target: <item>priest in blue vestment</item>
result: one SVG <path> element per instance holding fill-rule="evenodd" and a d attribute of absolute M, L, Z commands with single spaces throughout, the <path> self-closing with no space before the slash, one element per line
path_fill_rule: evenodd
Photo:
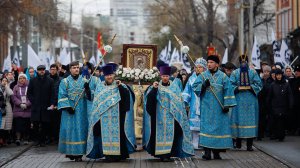
<path fill-rule="evenodd" d="M 94 93 L 89 99 L 93 100 L 93 104 L 92 108 L 88 113 L 88 132 L 87 149 L 86 153 L 88 158 L 96 159 L 105 157 L 107 161 L 111 162 L 123 160 L 129 158 L 129 154 L 133 153 L 135 150 L 134 119 L 133 102 L 134 104 L 134 96 L 126 85 L 115 79 L 114 69 L 112 65 L 107 65 L 103 67 L 103 72 L 106 80 L 102 82 L 98 82 L 95 91 L 90 91 Z"/>
<path fill-rule="evenodd" d="M 159 158 L 163 161 L 170 161 L 172 157 L 177 157 L 181 158 L 193 156 L 194 152 L 193 146 L 191 142 L 191 133 L 189 128 L 189 124 L 184 104 L 181 93 L 181 89 L 179 88 L 178 84 L 170 80 L 169 81 L 171 68 L 168 66 L 160 67 L 161 82 L 155 82 L 146 90 L 144 98 L 145 106 L 144 104 L 143 123 L 143 146 L 146 151 L 150 154 L 155 157 Z"/>
<path fill-rule="evenodd" d="M 183 95 L 183 99 L 187 108 L 190 126 L 190 130 L 192 131 L 192 135 L 193 143 L 195 149 L 198 149 L 199 140 L 200 124 L 200 97 L 197 96 L 193 90 L 192 87 L 193 84 L 199 74 L 206 70 L 207 65 L 206 67 L 207 62 L 206 60 L 202 58 L 198 58 L 195 62 L 195 67 L 194 71 L 188 80 L 184 90 L 182 94 Z"/>
<path fill-rule="evenodd" d="M 58 109 L 62 111 L 60 131 L 59 140 L 58 150 L 62 153 L 66 154 L 69 159 L 77 161 L 81 161 L 83 156 L 86 152 L 86 145 L 88 126 L 87 113 L 87 109 L 86 96 L 89 95 L 89 91 L 85 90 L 84 94 L 80 94 L 83 92 L 85 83 L 88 81 L 79 74 L 79 62 L 75 61 L 69 64 L 70 70 L 71 75 L 64 79 L 60 82 L 58 98 Z M 78 104 L 75 108 L 75 104 L 78 100 Z"/>
<path fill-rule="evenodd" d="M 239 57 L 240 64 L 240 68 L 237 69 L 231 74 L 230 79 L 234 87 L 234 91 L 237 103 L 237 105 L 232 110 L 232 131 L 233 137 L 237 138 L 236 141 L 236 148 L 241 148 L 241 143 L 242 139 L 247 139 L 247 151 L 253 151 L 252 144 L 253 146 L 253 138 L 257 137 L 258 131 L 258 117 L 259 113 L 258 100 L 258 95 L 262 88 L 262 83 L 260 77 L 254 69 L 250 69 L 248 65 L 248 59 L 247 55 L 243 55 Z"/>
<path fill-rule="evenodd" d="M 206 160 L 211 160 L 211 152 L 213 152 L 214 159 L 221 159 L 220 152 L 224 151 L 233 147 L 232 142 L 232 138 L 231 134 L 230 123 L 229 108 L 236 105 L 234 94 L 230 81 L 227 75 L 219 70 L 219 63 L 220 61 L 218 55 L 210 55 L 207 59 L 207 68 L 209 69 L 199 75 L 198 75 L 192 87 L 195 92 L 197 96 L 200 96 L 201 102 L 200 109 L 201 113 L 200 120 L 200 132 L 199 145 L 204 148 L 205 154 L 201 157 Z"/>

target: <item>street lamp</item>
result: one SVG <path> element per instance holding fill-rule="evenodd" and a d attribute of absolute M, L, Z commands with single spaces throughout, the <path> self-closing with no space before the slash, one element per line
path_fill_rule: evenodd
<path fill-rule="evenodd" d="M 80 46 L 81 50 L 83 50 L 83 46 L 84 30 L 83 19 L 84 11 L 85 7 L 91 3 L 93 1 L 90 1 L 86 3 L 85 4 L 82 9 L 81 14 L 81 31 L 80 42 Z M 94 54 L 94 46 L 95 28 L 94 30 L 95 22 L 93 17 L 93 21 L 92 36 L 93 41 L 92 44 L 92 57 Z M 99 17 L 102 15 L 99 13 L 97 13 L 96 16 Z"/>

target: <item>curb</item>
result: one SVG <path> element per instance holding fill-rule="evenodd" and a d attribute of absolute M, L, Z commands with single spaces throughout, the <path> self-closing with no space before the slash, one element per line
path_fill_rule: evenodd
<path fill-rule="evenodd" d="M 24 153 L 30 149 L 34 144 L 35 143 L 32 143 L 30 144 L 25 148 L 16 154 L 12 157 L 1 164 L 0 163 L 0 167 L 1 167 L 7 164 L 13 160 L 17 158 Z"/>
<path fill-rule="evenodd" d="M 280 162 L 284 165 L 288 167 L 289 168 L 296 168 L 296 166 L 295 166 L 290 163 L 289 163 L 285 160 L 275 155 L 274 156 L 271 152 L 267 152 L 269 151 L 263 147 L 259 145 L 258 145 L 254 142 L 253 146 L 260 151 L 271 157 Z"/>

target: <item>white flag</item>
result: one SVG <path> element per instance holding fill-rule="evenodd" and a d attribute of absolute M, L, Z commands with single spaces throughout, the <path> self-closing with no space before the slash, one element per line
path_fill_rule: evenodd
<path fill-rule="evenodd" d="M 167 55 L 168 47 L 167 46 L 160 52 L 159 59 L 162 60 L 163 62 L 167 62 Z"/>
<path fill-rule="evenodd" d="M 46 69 L 49 70 L 50 68 L 51 63 L 50 62 L 50 58 L 51 60 L 50 56 L 50 52 L 39 52 L 39 54 L 38 55 L 41 60 L 42 64 L 45 65 Z"/>
<path fill-rule="evenodd" d="M 18 53 L 19 52 L 15 51 L 14 57 L 12 61 L 16 66 L 17 64 L 17 67 L 20 67 L 20 63 L 18 55 Z"/>
<path fill-rule="evenodd" d="M 176 62 L 180 62 L 180 55 L 177 49 L 175 47 L 171 56 L 170 63 L 169 61 L 169 66 L 173 65 L 172 64 Z"/>
<path fill-rule="evenodd" d="M 191 73 L 191 66 L 189 61 L 188 60 L 187 54 L 185 54 L 181 53 L 181 56 L 183 64 L 183 69 L 184 69 L 189 73 Z"/>
<path fill-rule="evenodd" d="M 272 30 L 271 34 L 272 32 L 271 37 L 272 42 L 277 40 L 276 39 L 276 38 L 274 30 L 272 28 Z"/>
<path fill-rule="evenodd" d="M 10 72 L 12 67 L 11 61 L 12 63 L 10 53 L 8 53 L 8 55 L 4 60 L 2 71 L 3 72 L 6 70 Z"/>
<path fill-rule="evenodd" d="M 222 59 L 222 64 L 226 64 L 228 61 L 228 48 L 226 48 L 224 54 L 224 55 Z"/>
<path fill-rule="evenodd" d="M 255 69 L 259 69 L 261 68 L 260 65 L 260 51 L 257 41 L 256 37 L 254 37 L 254 42 L 252 50 L 252 54 L 251 59 L 252 59 L 252 63 L 255 67 Z"/>
<path fill-rule="evenodd" d="M 92 56 L 89 61 L 91 63 L 95 66 L 97 65 L 96 60 L 94 56 Z"/>
<path fill-rule="evenodd" d="M 165 62 L 165 63 L 169 63 L 170 62 L 172 56 L 172 51 L 171 44 L 171 40 L 169 40 L 169 42 L 167 52 L 166 61 L 169 61 L 169 62 Z"/>
<path fill-rule="evenodd" d="M 38 68 L 36 67 L 43 64 L 39 57 L 38 56 L 34 51 L 30 45 L 28 45 L 27 59 L 28 65 L 29 66 L 33 67 L 34 69 Z"/>
<path fill-rule="evenodd" d="M 291 52 L 288 48 L 288 47 L 285 41 L 283 39 L 282 41 L 280 51 L 280 57 L 275 57 L 274 56 L 274 62 L 277 63 L 275 62 L 280 62 L 283 66 L 284 67 L 288 66 L 290 64 Z M 276 61 L 275 59 L 276 58 Z"/>
<path fill-rule="evenodd" d="M 276 37 L 274 32 L 272 29 L 272 33 L 271 37 L 273 50 L 274 61 L 275 63 L 277 62 L 281 62 L 280 53 L 280 45 L 278 41 L 276 41 Z"/>
<path fill-rule="evenodd" d="M 60 52 L 60 57 L 58 58 L 60 58 L 59 62 L 63 65 L 68 65 L 71 61 L 70 53 L 71 52 L 67 53 L 67 49 L 66 48 L 62 48 L 64 49 Z"/>
<path fill-rule="evenodd" d="M 55 64 L 55 61 L 54 56 L 51 56 L 50 63 L 50 65 Z"/>

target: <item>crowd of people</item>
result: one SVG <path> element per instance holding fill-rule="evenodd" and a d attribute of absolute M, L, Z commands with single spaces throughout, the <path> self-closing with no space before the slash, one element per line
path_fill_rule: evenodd
<path fill-rule="evenodd" d="M 26 145 L 31 141 L 37 141 L 36 145 L 43 146 L 50 143 L 58 143 L 60 125 L 61 121 L 61 112 L 57 110 L 59 84 L 61 80 L 69 75 L 69 71 L 68 66 L 57 64 L 51 65 L 48 71 L 44 65 L 39 66 L 35 69 L 31 67 L 26 68 L 18 67 L 13 63 L 11 71 L 5 71 L 0 73 L 1 84 L 0 91 L 0 105 L 1 109 L 0 126 L 0 147 L 13 143 L 17 145 Z M 100 77 L 99 67 L 94 74 Z M 90 69 L 89 70 L 91 73 L 91 64 L 88 64 Z"/>
<path fill-rule="evenodd" d="M 143 134 L 143 147 L 151 155 L 159 158 L 163 161 L 169 161 L 171 157 L 189 157 L 195 155 L 194 151 L 202 147 L 204 151 L 203 159 L 208 160 L 215 159 L 222 159 L 220 153 L 231 148 L 242 148 L 242 140 L 246 140 L 246 151 L 253 151 L 253 139 L 261 140 L 266 137 L 273 140 L 284 141 L 286 135 L 300 135 L 300 101 L 300 64 L 293 67 L 284 67 L 277 63 L 271 66 L 266 63 L 262 63 L 262 70 L 256 70 L 250 66 L 246 55 L 239 56 L 239 68 L 229 62 L 224 65 L 220 65 L 220 58 L 216 55 L 209 55 L 206 60 L 198 57 L 190 73 L 183 69 L 180 63 L 170 66 L 161 61 L 157 61 L 157 67 L 160 71 L 161 80 L 153 82 L 144 93 Z M 0 98 L 1 115 L 0 122 L 0 145 L 4 146 L 10 143 L 18 145 L 26 145 L 30 141 L 35 141 L 37 145 L 42 147 L 49 143 L 58 143 L 59 152 L 66 154 L 67 158 L 77 161 L 81 161 L 83 155 L 93 159 L 105 157 L 109 161 L 117 161 L 129 158 L 129 154 L 135 151 L 136 145 L 134 131 L 134 116 L 133 107 L 135 96 L 130 86 L 117 79 L 115 75 L 118 65 L 113 63 L 109 63 L 102 67 L 95 67 L 89 63 L 85 63 L 82 67 L 75 61 L 66 66 L 57 64 L 51 65 L 48 71 L 44 65 L 40 65 L 36 69 L 29 67 L 23 71 L 14 64 L 11 71 L 3 72 L 1 77 Z"/>

